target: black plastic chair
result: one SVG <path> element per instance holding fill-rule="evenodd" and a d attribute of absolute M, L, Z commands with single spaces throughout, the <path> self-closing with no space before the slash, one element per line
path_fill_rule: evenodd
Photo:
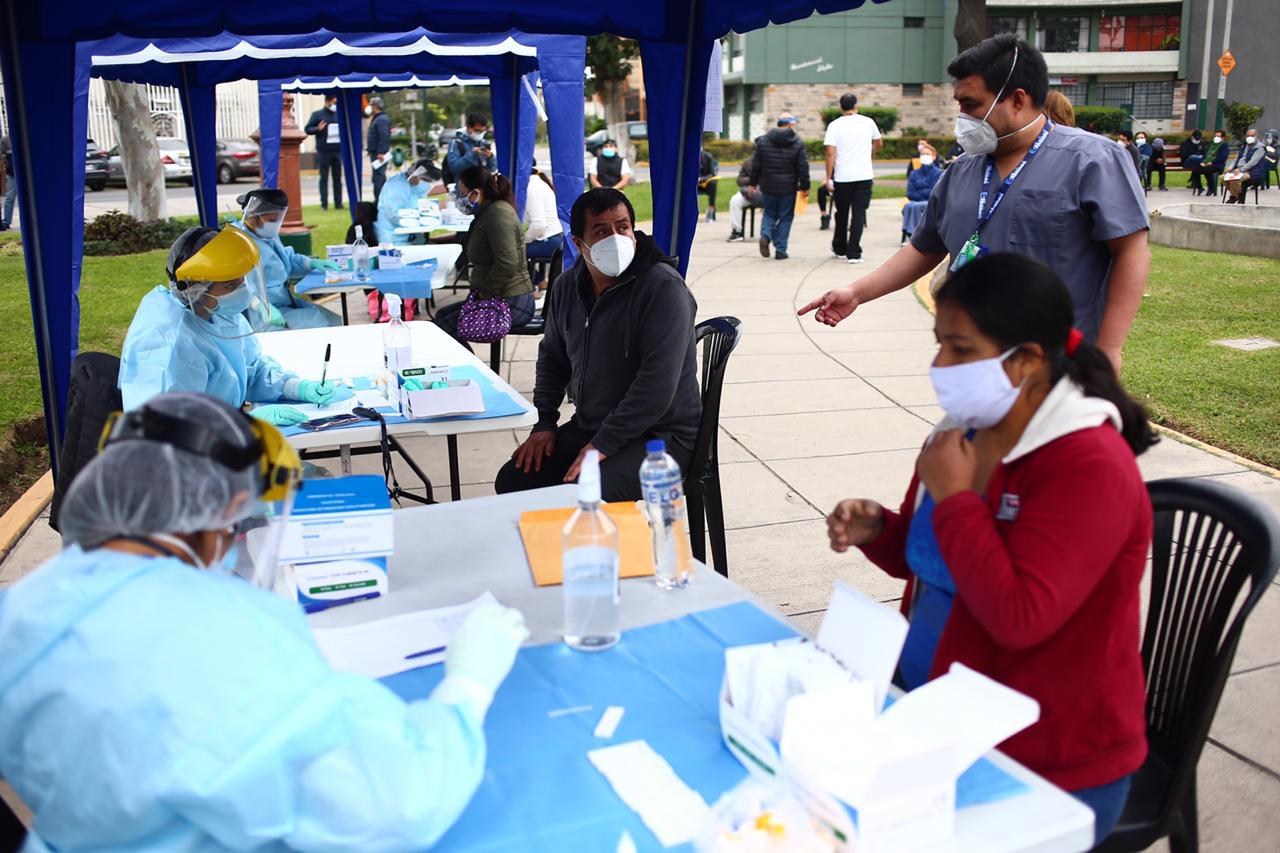
<path fill-rule="evenodd" d="M 1151 482 L 1149 488 L 1155 514 L 1151 597 L 1142 648 L 1147 680 L 1147 719 L 1148 759 L 1135 775 L 1128 803 L 1116 829 L 1098 849 L 1112 853 L 1143 850 L 1168 835 L 1173 853 L 1194 853 L 1198 848 L 1196 770 L 1247 618 L 1275 578 L 1280 561 L 1280 525 L 1266 507 L 1240 491 L 1213 481 L 1172 479 Z"/>
<path fill-rule="evenodd" d="M 51 506 L 49 524 L 55 530 L 59 530 L 58 522 L 61 504 L 75 477 L 97 455 L 99 442 L 108 417 L 123 408 L 122 397 L 118 387 L 118 379 L 121 362 L 116 356 L 98 352 L 80 352 L 72 363 L 65 429 Z"/>
<path fill-rule="evenodd" d="M 697 559 L 706 563 L 706 532 L 710 534 L 714 569 L 722 575 L 728 577 L 722 494 L 718 466 L 718 423 L 724 378 L 729 358 L 741 339 L 741 321 L 733 317 L 716 317 L 696 325 L 697 340 L 703 347 L 701 382 L 702 415 L 694 451 L 684 483 L 692 554 Z"/>

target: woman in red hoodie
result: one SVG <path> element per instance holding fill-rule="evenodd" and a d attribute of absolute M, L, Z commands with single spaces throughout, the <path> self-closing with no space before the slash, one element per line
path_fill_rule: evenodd
<path fill-rule="evenodd" d="M 1143 669 L 1140 654 L 1139 587 L 1152 534 L 1152 510 L 1135 457 L 1155 441 L 1143 408 L 1124 392 L 1106 356 L 1073 327 L 1070 294 L 1054 271 L 1025 255 L 995 254 L 976 259 L 956 271 L 937 293 L 936 333 L 940 347 L 930 374 L 946 417 L 926 443 L 900 511 L 894 513 L 869 500 L 843 500 L 828 519 L 831 546 L 840 553 L 855 545 L 887 573 L 909 580 L 903 608 L 912 623 L 899 665 L 899 679 L 908 689 L 945 672 L 957 660 L 1037 700 L 1042 708 L 1039 722 L 1001 745 L 1005 752 L 1079 798 L 1094 810 L 1097 842 L 1107 837 L 1123 810 L 1131 775 L 1146 758 Z"/>

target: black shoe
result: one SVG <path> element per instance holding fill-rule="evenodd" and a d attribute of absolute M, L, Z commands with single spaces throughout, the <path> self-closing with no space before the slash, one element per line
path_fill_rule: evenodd
<path fill-rule="evenodd" d="M 762 235 L 759 239 L 759 250 L 762 257 L 768 258 L 770 255 L 770 239 Z"/>
<path fill-rule="evenodd" d="M 739 242 L 744 240 L 744 236 L 742 231 L 734 229 L 729 236 L 727 242 Z"/>
<path fill-rule="evenodd" d="M 336 210 L 340 210 L 344 209 L 344 206 L 340 204 L 335 204 L 335 208 Z"/>
<path fill-rule="evenodd" d="M 1159 189 L 1159 191 L 1167 191 L 1167 187 L 1165 186 L 1161 186 L 1157 189 Z"/>
<path fill-rule="evenodd" d="M 822 215 L 820 222 L 820 230 L 829 230 L 830 226 L 830 215 Z"/>
<path fill-rule="evenodd" d="M 784 260 L 789 258 L 788 254 L 782 251 L 778 251 L 775 255 L 775 259 L 780 260 Z"/>
<path fill-rule="evenodd" d="M 328 206 L 323 204 L 320 206 L 322 207 L 322 211 L 326 211 L 328 210 Z"/>

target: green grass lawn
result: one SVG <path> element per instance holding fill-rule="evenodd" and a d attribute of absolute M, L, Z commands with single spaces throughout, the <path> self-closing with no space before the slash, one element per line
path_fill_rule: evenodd
<path fill-rule="evenodd" d="M 1280 261 L 1152 246 L 1153 263 L 1146 296 L 1125 349 L 1124 382 L 1131 392 L 1144 401 L 1155 421 L 1217 446 L 1274 467 L 1280 467 L 1280 393 L 1276 390 L 1280 369 L 1280 348 L 1245 353 L 1210 343 L 1214 340 L 1263 336 L 1280 339 Z"/>

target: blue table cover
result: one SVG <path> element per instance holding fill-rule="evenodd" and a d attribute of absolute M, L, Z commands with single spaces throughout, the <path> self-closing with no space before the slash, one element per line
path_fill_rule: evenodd
<path fill-rule="evenodd" d="M 432 295 L 431 281 L 437 266 L 437 259 L 427 259 L 396 270 L 372 269 L 369 282 L 342 282 L 340 286 L 363 287 L 376 289 L 383 293 L 392 293 L 407 299 L 429 299 Z M 312 270 L 295 284 L 295 291 L 299 294 L 305 294 L 316 289 L 331 288 L 336 285 L 325 283 L 325 272 L 321 270 Z"/>
<path fill-rule="evenodd" d="M 417 419 L 412 422 L 436 422 L 489 419 L 522 415 L 525 411 L 512 397 L 494 387 L 493 382 L 474 366 L 466 365 L 450 368 L 450 379 L 470 379 L 480 386 L 484 408 L 484 412 L 427 419 Z M 409 423 L 409 419 L 395 413 L 396 409 L 390 406 L 378 408 L 389 425 Z M 319 434 L 337 435 L 344 429 L 369 426 L 370 421 L 362 421 L 345 427 L 334 427 Z M 296 426 L 281 428 L 282 433 L 286 436 L 305 434 L 309 431 Z M 357 389 L 367 389 L 373 386 L 367 377 L 352 378 Z"/>
<path fill-rule="evenodd" d="M 521 649 L 512 672 L 496 695 L 485 724 L 488 752 L 485 778 L 462 817 L 434 849 L 445 851 L 613 851 L 624 829 L 642 850 L 663 849 L 641 821 L 618 797 L 585 755 L 589 750 L 638 739 L 646 740 L 710 805 L 748 775 L 721 741 L 718 704 L 726 647 L 787 639 L 797 633 L 748 601 L 625 632 L 618 646 L 601 653 L 580 653 L 558 643 Z M 957 808 L 996 801 L 1027 792 L 1028 786 L 983 758 L 957 780 Z M 435 665 L 381 679 L 406 701 L 426 697 L 443 677 L 443 666 Z M 626 712 L 612 740 L 595 739 L 593 731 L 606 706 L 622 705 Z M 592 705 L 591 711 L 549 718 L 550 711 Z"/>

